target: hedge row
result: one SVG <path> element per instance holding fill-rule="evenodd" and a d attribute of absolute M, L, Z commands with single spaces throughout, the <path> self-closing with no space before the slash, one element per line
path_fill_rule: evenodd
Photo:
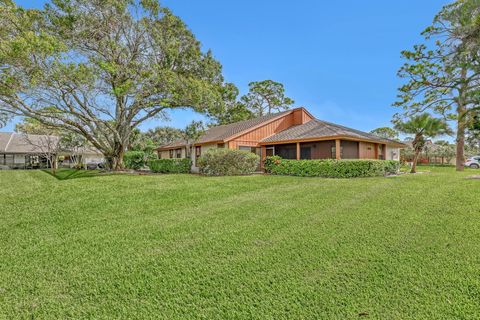
<path fill-rule="evenodd" d="M 255 172 L 258 166 L 260 160 L 259 156 L 251 152 L 233 149 L 219 148 L 209 150 L 199 158 L 198 165 L 201 173 L 210 176 L 222 176 L 245 175 L 251 174 Z"/>
<path fill-rule="evenodd" d="M 190 159 L 186 158 L 179 159 L 175 158 L 173 159 L 159 159 L 148 161 L 148 165 L 151 171 L 157 173 L 190 173 L 192 163 Z"/>
<path fill-rule="evenodd" d="M 282 159 L 277 156 L 269 157 L 265 160 L 265 168 L 267 172 L 277 175 L 286 175 L 310 177 L 343 178 L 368 177 L 383 176 L 398 173 L 400 166 L 399 161 L 387 160 L 299 160 L 288 160 Z"/>

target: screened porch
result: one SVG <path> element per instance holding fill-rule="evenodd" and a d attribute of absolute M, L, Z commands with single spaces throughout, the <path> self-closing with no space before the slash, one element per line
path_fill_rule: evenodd
<path fill-rule="evenodd" d="M 265 146 L 265 156 L 271 156 L 276 155 L 286 159 L 308 160 L 321 159 L 385 159 L 386 146 L 382 144 L 345 140 L 325 140 L 323 141 L 299 142 L 295 143 L 268 145 Z"/>

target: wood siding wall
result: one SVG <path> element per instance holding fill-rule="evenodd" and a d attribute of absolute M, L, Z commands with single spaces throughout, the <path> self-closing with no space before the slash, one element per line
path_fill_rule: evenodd
<path fill-rule="evenodd" d="M 375 152 L 376 146 L 376 144 L 372 143 L 364 142 L 360 142 L 359 145 L 359 155 L 360 159 L 375 159 L 376 151 Z"/>
<path fill-rule="evenodd" d="M 259 141 L 279 132 L 285 130 L 294 125 L 302 124 L 311 120 L 312 118 L 302 109 L 297 109 L 293 113 L 285 115 L 281 118 L 244 134 L 229 141 L 229 148 L 236 149 L 240 146 L 258 146 Z"/>
<path fill-rule="evenodd" d="M 293 123 L 294 125 L 298 125 L 303 124 L 313 119 L 313 118 L 302 109 L 298 109 L 293 112 Z"/>

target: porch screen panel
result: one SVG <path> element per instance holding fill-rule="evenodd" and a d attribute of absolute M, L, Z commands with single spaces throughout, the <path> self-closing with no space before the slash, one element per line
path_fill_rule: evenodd
<path fill-rule="evenodd" d="M 355 141 L 349 141 L 343 140 L 341 141 L 342 153 L 342 159 L 359 159 L 359 143 Z"/>
<path fill-rule="evenodd" d="M 303 147 L 308 146 L 312 147 L 311 148 L 311 159 L 331 159 L 332 157 L 332 147 L 335 147 L 335 141 L 333 140 L 329 140 L 325 141 L 321 141 L 309 143 L 302 144 Z"/>
<path fill-rule="evenodd" d="M 283 145 L 275 145 L 275 155 L 277 155 L 284 159 L 296 159 L 296 144 L 285 144 Z"/>

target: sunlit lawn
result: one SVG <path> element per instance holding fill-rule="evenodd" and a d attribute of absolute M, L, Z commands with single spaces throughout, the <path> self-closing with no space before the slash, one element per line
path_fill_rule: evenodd
<path fill-rule="evenodd" d="M 467 175 L 480 174 L 480 170 L 457 174 L 452 168 L 420 168 L 421 172 L 432 169 L 431 173 L 396 177 L 344 180 L 266 176 L 208 178 L 194 175 L 100 175 L 95 173 L 60 171 L 60 180 L 42 171 L 0 171 L 0 319 L 278 319 L 479 319 L 480 308 L 480 180 L 464 179 Z"/>

